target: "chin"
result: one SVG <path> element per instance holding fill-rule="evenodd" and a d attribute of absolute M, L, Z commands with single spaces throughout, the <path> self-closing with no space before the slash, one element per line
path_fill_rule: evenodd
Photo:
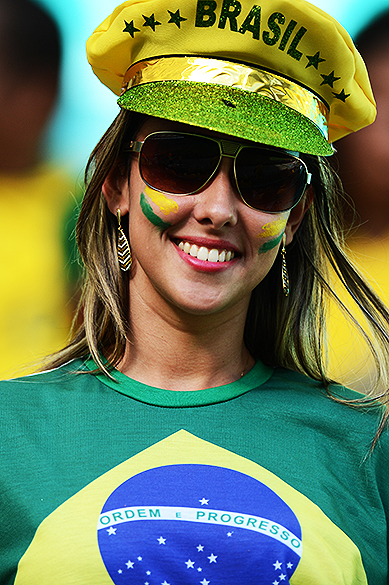
<path fill-rule="evenodd" d="M 246 308 L 246 302 L 243 298 L 235 299 L 221 299 L 220 297 L 212 299 L 209 295 L 203 295 L 203 298 L 199 298 L 197 294 L 195 298 L 175 299 L 169 299 L 169 302 L 181 312 L 189 315 L 202 316 L 207 316 L 219 314 L 238 306 L 242 304 L 243 300 Z"/>

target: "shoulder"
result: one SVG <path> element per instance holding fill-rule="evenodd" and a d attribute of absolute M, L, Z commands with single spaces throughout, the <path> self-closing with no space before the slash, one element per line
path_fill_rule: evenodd
<path fill-rule="evenodd" d="M 294 420 L 295 424 L 313 429 L 320 435 L 327 437 L 335 437 L 340 441 L 364 444 L 368 450 L 376 434 L 385 411 L 384 406 L 378 402 L 366 402 L 364 395 L 341 385 L 333 384 L 327 388 L 320 382 L 300 373 L 282 368 L 276 368 L 272 376 L 264 386 L 267 391 L 267 401 L 275 404 L 282 419 Z M 381 435 L 380 443 L 385 449 L 389 457 L 389 431 L 387 427 Z"/>
<path fill-rule="evenodd" d="M 270 381 L 273 387 L 281 391 L 283 390 L 287 392 L 293 391 L 295 395 L 299 393 L 302 394 L 311 395 L 319 400 L 326 399 L 331 396 L 339 401 L 363 401 L 366 397 L 362 394 L 344 386 L 337 384 L 330 384 L 327 389 L 320 380 L 315 380 L 304 374 L 283 368 L 275 368 L 274 373 Z"/>
<path fill-rule="evenodd" d="M 19 445 L 24 441 L 30 441 L 32 433 L 39 441 L 50 436 L 59 435 L 63 437 L 74 429 L 80 429 L 89 421 L 93 427 L 106 407 L 107 399 L 107 394 L 113 392 L 99 381 L 97 376 L 85 369 L 82 361 L 76 360 L 54 370 L 7 381 L 0 382 L 0 426 L 3 438 L 7 444 L 0 447 L 0 452 L 8 456 L 10 445 Z"/>
<path fill-rule="evenodd" d="M 27 375 L 25 376 L 0 381 L 0 387 L 2 390 L 7 388 L 27 386 L 38 384 L 43 384 L 55 381 L 57 382 L 73 373 L 78 373 L 84 369 L 82 360 L 75 359 L 68 362 L 60 367 Z"/>
<path fill-rule="evenodd" d="M 79 390 L 96 382 L 96 376 L 89 375 L 82 360 L 72 360 L 72 361 L 60 367 L 47 371 L 9 380 L 0 381 L 0 398 L 2 405 L 2 411 L 7 405 L 17 407 L 19 403 L 25 407 L 30 403 L 35 406 L 42 401 L 45 396 L 55 396 L 62 393 L 70 393 L 75 390 Z"/>

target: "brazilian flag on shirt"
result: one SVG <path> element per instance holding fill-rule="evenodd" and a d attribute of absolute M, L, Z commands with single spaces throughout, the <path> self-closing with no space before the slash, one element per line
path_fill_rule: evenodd
<path fill-rule="evenodd" d="M 367 580 L 358 549 L 349 538 L 311 501 L 272 473 L 253 462 L 181 430 L 148 448 L 98 478 L 65 502 L 43 521 L 18 567 L 16 585 L 179 585 L 309 585 L 367 585 Z"/>

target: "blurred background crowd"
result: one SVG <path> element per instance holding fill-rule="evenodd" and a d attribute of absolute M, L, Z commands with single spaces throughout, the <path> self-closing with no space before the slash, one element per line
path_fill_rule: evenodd
<path fill-rule="evenodd" d="M 81 271 L 75 250 L 74 231 L 78 205 L 82 196 L 83 171 L 89 154 L 118 111 L 115 98 L 94 76 L 87 63 L 84 48 L 87 37 L 119 2 L 115 0 L 0 0 L 0 331 L 0 379 L 32 372 L 42 358 L 65 344 L 78 295 L 78 282 Z M 352 36 L 367 63 L 378 108 L 378 118 L 372 126 L 340 141 L 333 162 L 343 181 L 348 195 L 355 201 L 356 215 L 346 214 L 347 223 L 356 225 L 347 236 L 350 254 L 385 302 L 389 305 L 389 182 L 386 178 L 389 161 L 389 0 L 341 0 L 314 0 L 315 4 L 339 20 Z M 329 309 L 330 323 L 329 347 L 333 359 L 330 365 L 331 376 L 362 392 L 373 382 L 373 365 L 352 324 L 348 325 L 338 309 L 331 305 Z M 349 306 L 352 315 L 357 310 Z"/>

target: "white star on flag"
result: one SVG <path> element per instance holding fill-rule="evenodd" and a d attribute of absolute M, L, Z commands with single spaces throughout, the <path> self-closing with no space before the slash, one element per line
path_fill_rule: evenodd
<path fill-rule="evenodd" d="M 209 581 L 204 578 L 204 580 L 199 583 L 202 585 L 209 585 L 210 581 Z"/>
<path fill-rule="evenodd" d="M 278 560 L 274 563 L 273 564 L 274 568 L 275 566 L 275 570 L 277 570 L 281 569 L 282 565 Z"/>
<path fill-rule="evenodd" d="M 127 568 L 130 569 L 130 568 L 133 569 L 134 567 L 134 563 L 129 560 L 126 564 Z"/>
<path fill-rule="evenodd" d="M 189 560 L 184 563 L 186 564 L 188 569 L 190 568 L 194 568 L 194 562 L 193 562 L 189 559 L 187 559 Z"/>
<path fill-rule="evenodd" d="M 166 538 L 163 538 L 162 536 L 158 538 L 159 545 L 160 544 L 161 544 L 165 545 L 166 543 Z"/>
<path fill-rule="evenodd" d="M 205 499 L 204 497 L 200 500 L 198 501 L 202 504 L 200 505 L 208 505 L 209 501 L 209 499 Z"/>
<path fill-rule="evenodd" d="M 288 570 L 289 569 L 292 569 L 293 567 L 293 565 L 290 561 L 287 565 Z"/>
<path fill-rule="evenodd" d="M 280 581 L 284 581 L 286 579 L 286 575 L 284 574 L 280 574 L 279 577 Z"/>
<path fill-rule="evenodd" d="M 116 535 L 116 531 L 117 529 L 113 527 L 109 527 L 111 528 L 107 529 L 108 534 L 111 535 Z"/>
<path fill-rule="evenodd" d="M 198 545 L 197 548 L 198 552 L 203 552 L 204 548 L 204 546 L 202 545 Z"/>
<path fill-rule="evenodd" d="M 217 561 L 216 562 L 217 556 L 215 556 L 212 552 L 211 555 L 208 557 L 207 557 L 210 561 L 210 563 L 214 562 L 215 564 Z"/>

